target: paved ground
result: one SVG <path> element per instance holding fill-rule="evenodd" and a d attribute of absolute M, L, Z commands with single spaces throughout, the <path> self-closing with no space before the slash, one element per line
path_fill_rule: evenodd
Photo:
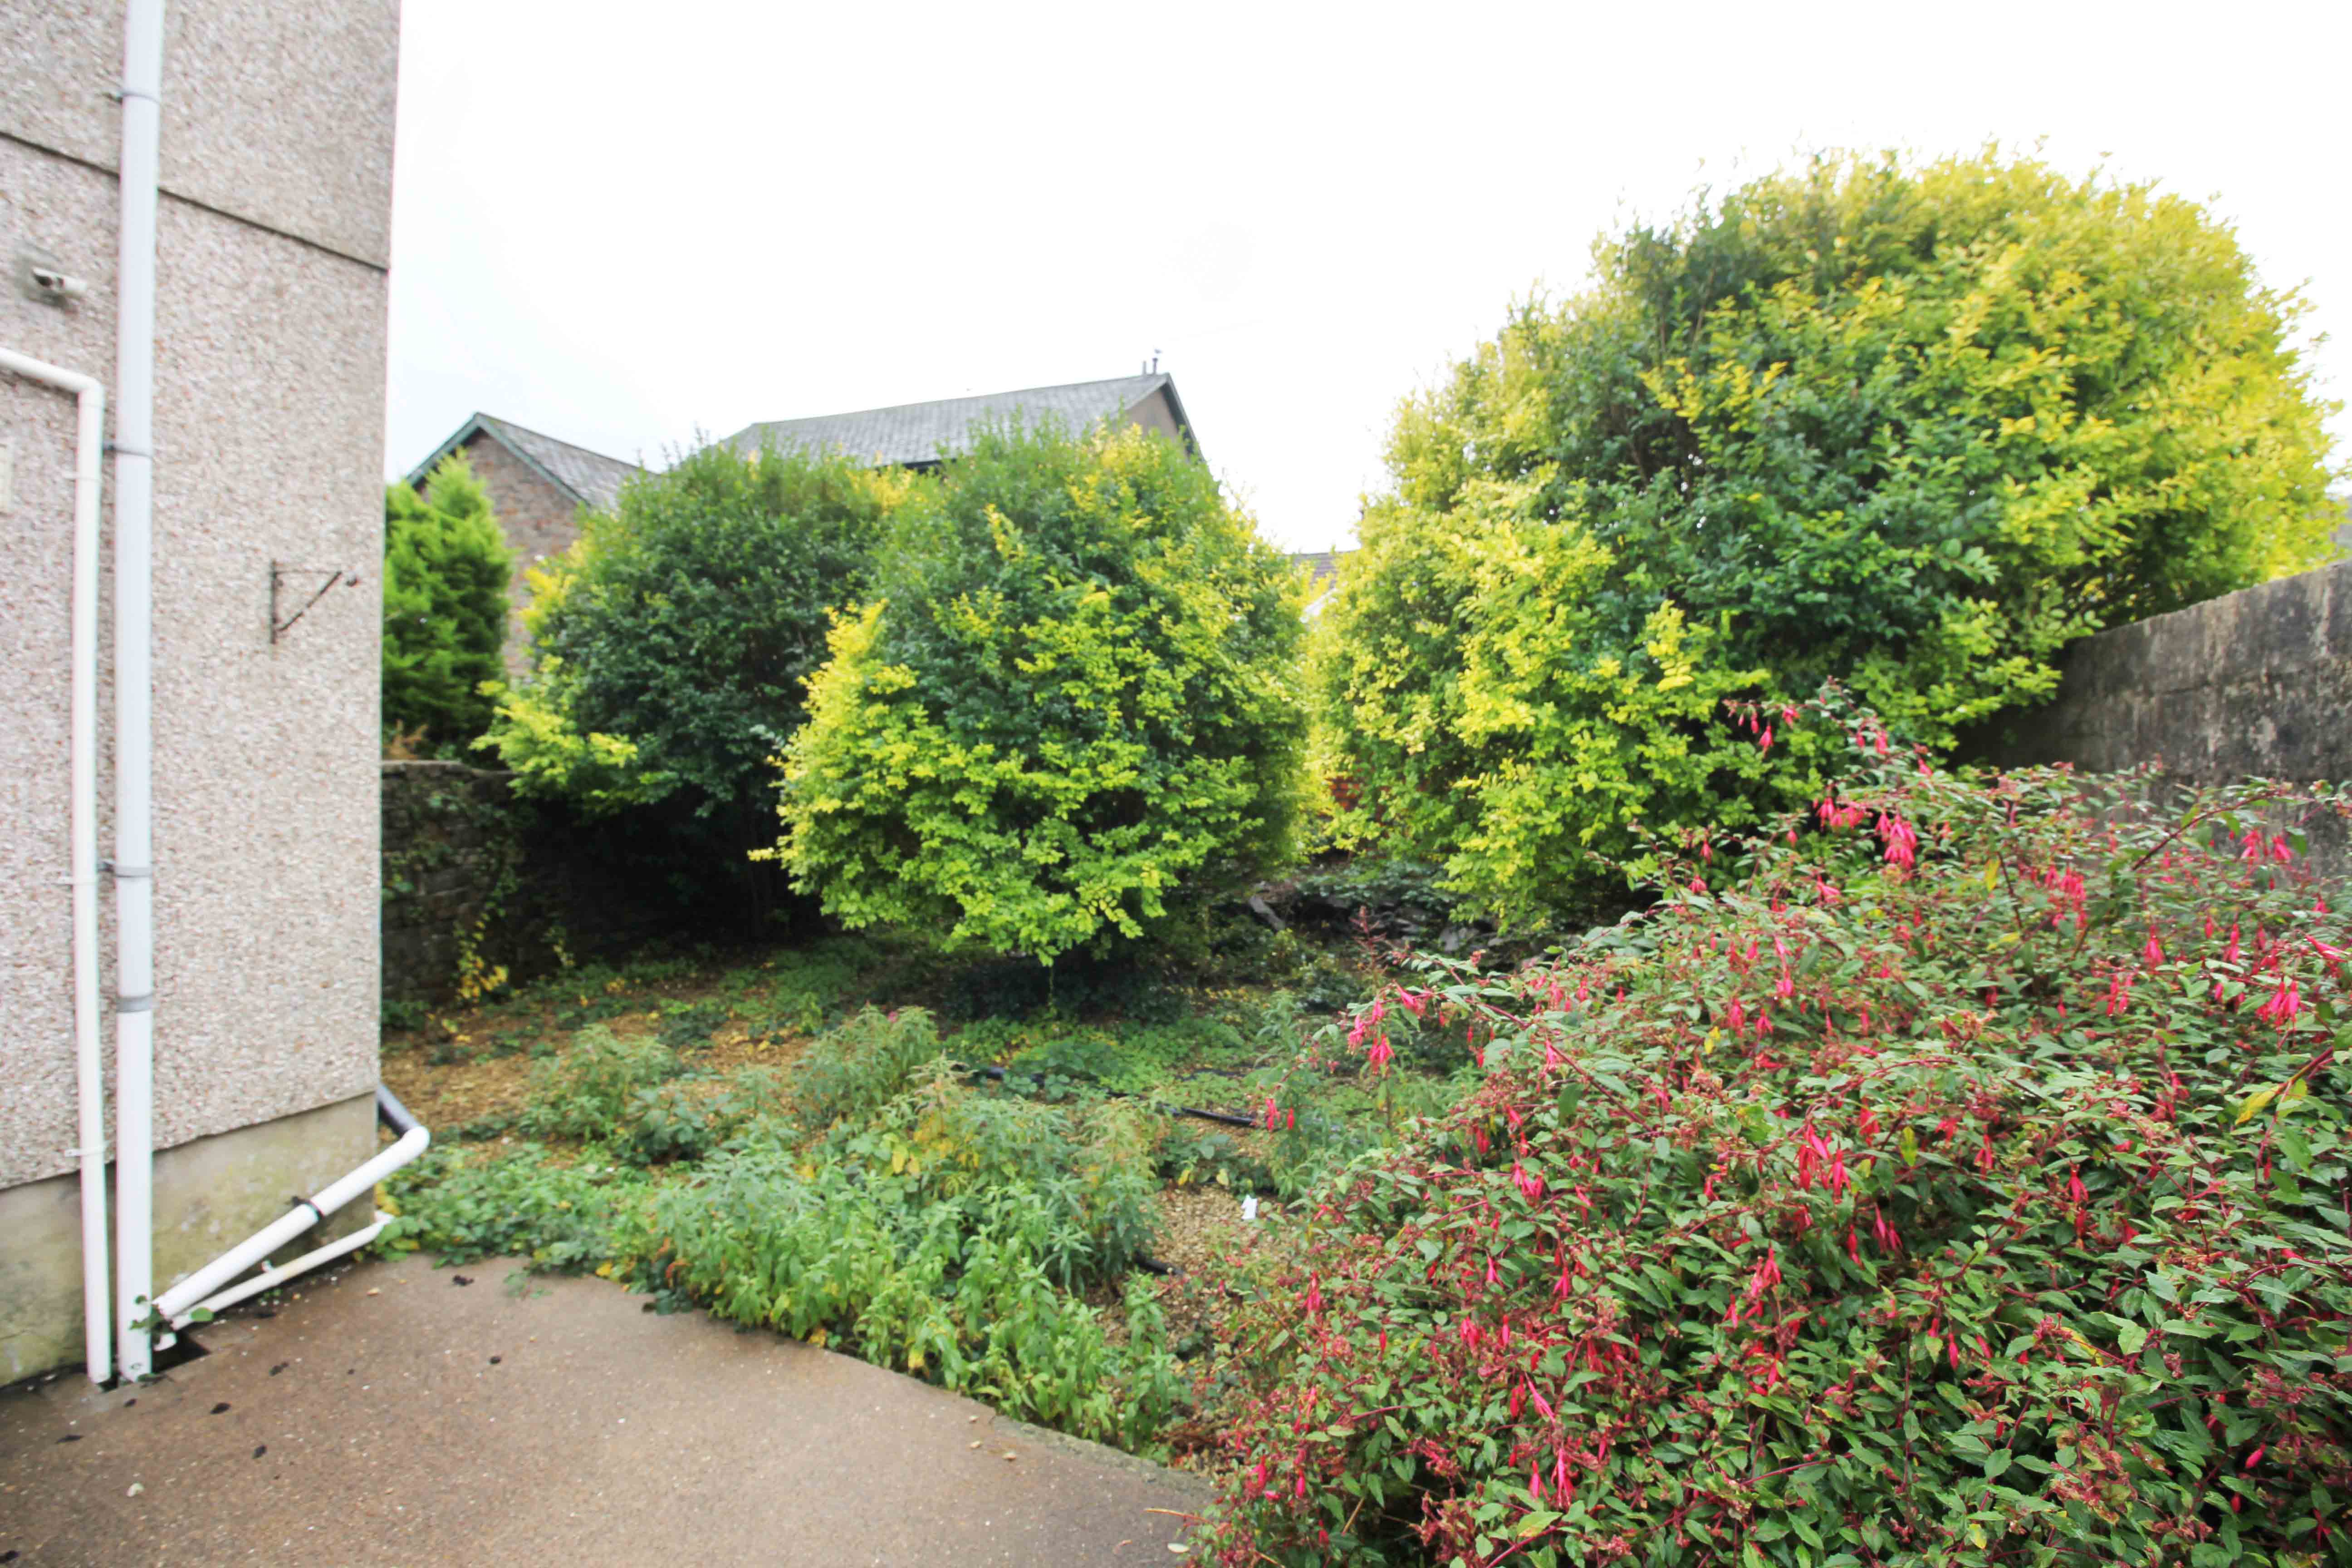
<path fill-rule="evenodd" d="M 845 1357 L 688 1314 L 662 1318 L 600 1279 L 541 1280 L 519 1298 L 501 1287 L 510 1263 L 438 1271 L 416 1258 L 363 1265 L 304 1290 L 268 1318 L 238 1316 L 202 1331 L 210 1352 L 148 1387 L 101 1394 L 75 1374 L 0 1394 L 0 1564 L 1127 1564 L 1175 1563 L 1182 1513 L 1204 1495 L 1196 1479 L 996 1417 L 983 1406 Z"/>

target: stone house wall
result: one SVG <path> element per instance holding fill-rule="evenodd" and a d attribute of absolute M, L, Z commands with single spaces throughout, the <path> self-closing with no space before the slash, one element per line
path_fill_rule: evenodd
<path fill-rule="evenodd" d="M 502 533 L 515 558 L 509 591 L 510 609 L 504 657 L 509 677 L 519 679 L 527 669 L 529 639 L 521 623 L 521 611 L 530 599 L 528 570 L 569 549 L 579 534 L 578 503 L 568 492 L 551 482 L 487 433 L 477 433 L 463 448 L 473 471 L 489 495 Z"/>

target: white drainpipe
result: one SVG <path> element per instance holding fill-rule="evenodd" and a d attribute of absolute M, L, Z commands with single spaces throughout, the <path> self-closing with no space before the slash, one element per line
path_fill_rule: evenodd
<path fill-rule="evenodd" d="M 384 1089 L 377 1089 L 380 1114 L 401 1131 L 395 1143 L 153 1299 L 153 870 L 152 822 L 153 361 L 163 0 L 129 0 L 122 91 L 115 496 L 116 857 L 113 866 L 117 912 L 117 1363 L 125 1380 L 149 1375 L 161 1328 L 163 1344 L 199 1310 L 213 1310 L 365 1244 L 383 1222 L 269 1271 L 266 1258 L 424 1152 L 431 1137 Z M 223 1291 L 220 1288 L 258 1262 L 265 1270 L 259 1280 Z"/>
<path fill-rule="evenodd" d="M 383 1224 L 383 1215 L 361 1236 L 332 1242 L 272 1272 L 265 1261 L 269 1254 L 286 1246 L 345 1205 L 372 1191 L 379 1181 L 421 1156 L 430 1145 L 430 1132 L 402 1110 L 385 1118 L 403 1129 L 394 1143 L 310 1198 L 300 1199 L 287 1214 L 163 1291 L 155 1309 L 174 1329 L 185 1325 L 198 1308 L 215 1310 L 254 1292 L 244 1289 L 224 1291 L 220 1289 L 257 1263 L 263 1266 L 262 1283 L 252 1284 L 257 1291 L 372 1240 Z M 399 1103 L 382 1089 L 378 1090 L 379 1107 Z"/>
<path fill-rule="evenodd" d="M 116 854 L 113 868 L 117 921 L 117 1132 L 118 1363 L 124 1378 L 144 1377 L 153 1367 L 147 1301 L 152 1289 L 153 1018 L 153 868 L 152 820 L 153 370 L 163 0 L 129 0 L 126 18 L 121 155 L 114 506 Z"/>
<path fill-rule="evenodd" d="M 111 1374 L 108 1286 L 104 1092 L 100 1046 L 95 773 L 98 561 L 105 398 L 101 384 L 94 378 L 0 348 L 0 368 L 76 395 L 78 404 L 70 617 L 69 867 L 79 1155 L 80 1173 L 86 1364 L 90 1380 L 103 1384 Z"/>

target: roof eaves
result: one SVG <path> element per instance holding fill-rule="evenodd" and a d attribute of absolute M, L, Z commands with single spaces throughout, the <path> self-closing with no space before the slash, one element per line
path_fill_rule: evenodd
<path fill-rule="evenodd" d="M 523 448 L 521 444 L 507 435 L 504 422 L 493 416 L 476 415 L 476 421 L 507 450 L 544 480 L 572 500 L 575 505 L 585 506 L 592 504 L 588 497 L 572 485 L 560 477 Z"/>
<path fill-rule="evenodd" d="M 465 444 L 472 436 L 486 430 L 485 416 L 478 411 L 469 416 L 456 432 L 406 475 L 402 482 L 411 489 L 421 489 L 429 479 L 432 472 L 444 459 Z"/>
<path fill-rule="evenodd" d="M 552 472 L 506 434 L 505 422 L 478 411 L 446 441 L 403 480 L 412 489 L 422 489 L 435 467 L 478 434 L 488 435 L 532 472 L 579 506 L 593 504 L 579 489 Z"/>

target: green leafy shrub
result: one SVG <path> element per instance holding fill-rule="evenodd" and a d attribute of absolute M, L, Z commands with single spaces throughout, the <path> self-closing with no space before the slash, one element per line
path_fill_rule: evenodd
<path fill-rule="evenodd" d="M 803 722 L 804 685 L 824 662 L 832 612 L 862 602 L 886 517 L 919 481 L 903 470 L 869 470 L 841 456 L 772 450 L 748 454 L 716 446 L 695 449 L 665 472 L 626 483 L 610 512 L 587 514 L 573 552 L 532 574 L 535 595 L 527 615 L 536 660 L 530 679 L 503 698 L 489 738 L 523 792 L 562 799 L 593 815 L 665 802 L 649 822 L 671 838 L 679 874 L 700 884 L 727 879 L 750 911 L 764 914 L 766 898 L 744 854 L 769 838 L 770 760 Z"/>
<path fill-rule="evenodd" d="M 533 1070 L 532 1102 L 524 1114 L 523 1129 L 530 1134 L 599 1142 L 619 1138 L 625 1131 L 635 1095 L 677 1077 L 685 1069 L 675 1052 L 654 1038 L 619 1037 L 607 1026 L 597 1023 L 579 1031 L 568 1047 Z"/>
<path fill-rule="evenodd" d="M 2173 811 L 2062 772 L 1957 778 L 1912 755 L 1880 764 L 1866 734 L 1846 758 L 1853 785 L 1752 844 L 1737 874 L 1663 846 L 1658 904 L 1556 960 L 1488 976 L 1444 964 L 1361 1008 L 1338 1049 L 1381 1074 L 1392 1018 L 1435 1016 L 1476 1032 L 1485 1077 L 1473 1094 L 1328 1184 L 1303 1259 L 1235 1335 L 1247 1392 L 1234 1425 L 1219 1543 L 1224 1563 L 2008 1563 L 2063 1561 L 2301 1563 L 2348 1555 L 2339 1509 L 2352 1491 L 2352 1173 L 2347 1137 L 2347 918 L 2294 861 L 2293 817 L 2352 796 L 2248 787 L 2198 795 Z"/>
<path fill-rule="evenodd" d="M 793 1067 L 792 1095 L 803 1124 L 819 1130 L 844 1119 L 864 1121 L 897 1097 L 918 1069 L 937 1058 L 943 1047 L 931 1016 L 923 1009 L 912 1008 L 888 1013 L 869 1006 L 815 1041 Z"/>
<path fill-rule="evenodd" d="M 382 721 L 388 734 L 420 735 L 427 751 L 458 752 L 488 727 L 494 702 L 480 689 L 503 675 L 500 655 L 507 631 L 511 560 L 487 494 L 461 455 L 452 454 L 435 469 L 422 496 L 403 483 L 387 486 L 385 493 Z"/>
<path fill-rule="evenodd" d="M 1848 682 L 1897 734 L 1946 748 L 1964 727 L 2053 691 L 2058 654 L 2074 638 L 2316 563 L 2333 522 L 2322 405 L 2286 338 L 2301 304 L 2262 289 L 2229 230 L 2191 202 L 1987 154 L 1918 166 L 1829 160 L 1755 181 L 1663 226 L 1637 226 L 1599 248 L 1596 287 L 1558 309 L 1528 303 L 1439 387 L 1404 405 L 1388 451 L 1393 489 L 1373 501 L 1317 636 L 1315 688 L 1342 800 L 1399 850 L 1435 861 L 1470 900 L 1517 922 L 1588 910 L 1613 876 L 1589 856 L 1633 853 L 1636 826 L 1744 827 L 1818 795 L 1830 753 L 1776 717 L 1832 678 Z"/>
<path fill-rule="evenodd" d="M 656 1033 L 658 1042 L 675 1053 L 709 1047 L 715 1034 L 728 1023 L 730 1010 L 723 1002 L 706 1000 L 663 1007 Z"/>
<path fill-rule="evenodd" d="M 1047 962 L 1103 937 L 1137 937 L 1186 882 L 1246 872 L 1279 858 L 1292 837 L 1303 727 L 1292 667 L 1300 635 L 1297 584 L 1197 460 L 1171 442 L 1133 428 L 1073 437 L 1047 431 L 988 433 L 901 514 L 867 609 L 835 630 L 830 662 L 810 689 L 810 719 L 789 750 L 780 855 L 797 885 L 853 929 L 880 922 L 931 931 Z"/>
<path fill-rule="evenodd" d="M 780 1111 L 782 1100 L 781 1076 L 772 1068 L 737 1068 L 722 1075 L 698 1075 L 635 1090 L 630 1097 L 625 1120 L 616 1131 L 615 1146 L 625 1157 L 646 1164 L 702 1160 L 759 1118 Z"/>

